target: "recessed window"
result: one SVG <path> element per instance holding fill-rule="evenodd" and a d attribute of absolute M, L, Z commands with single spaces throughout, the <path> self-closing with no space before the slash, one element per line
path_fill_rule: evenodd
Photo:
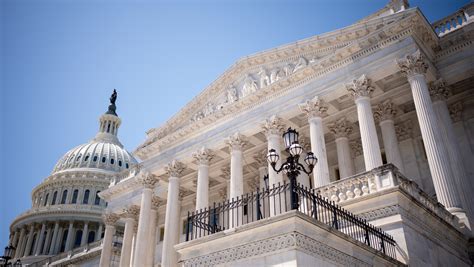
<path fill-rule="evenodd" d="M 90 191 L 91 190 L 87 190 L 84 192 L 83 203 L 84 204 L 88 204 L 89 197 Z"/>
<path fill-rule="evenodd" d="M 112 164 L 114 164 L 114 159 L 112 157 L 110 160 L 111 165 Z"/>
<path fill-rule="evenodd" d="M 72 204 L 76 204 L 77 203 L 78 193 L 78 189 L 75 189 L 73 192 L 72 200 L 71 202 Z"/>
<path fill-rule="evenodd" d="M 122 161 L 120 160 L 119 159 L 118 164 L 121 168 L 122 164 Z"/>
<path fill-rule="evenodd" d="M 84 161 L 87 161 L 88 160 L 90 156 L 88 154 L 84 159 Z"/>
<path fill-rule="evenodd" d="M 46 196 L 44 200 L 44 206 L 46 206 L 48 202 L 49 194 L 50 193 L 46 194 Z"/>
<path fill-rule="evenodd" d="M 129 168 L 129 164 L 127 162 L 126 164 L 126 168 L 128 169 Z"/>
<path fill-rule="evenodd" d="M 105 163 L 106 161 L 106 157 L 102 157 L 102 162 Z"/>
<path fill-rule="evenodd" d="M 79 161 L 82 155 L 80 153 L 76 159 L 76 161 Z"/>
<path fill-rule="evenodd" d="M 64 190 L 62 195 L 61 204 L 65 204 L 66 203 L 67 195 L 68 191 L 66 190 Z"/>
<path fill-rule="evenodd" d="M 55 205 L 56 203 L 57 196 L 58 192 L 56 190 L 53 194 L 53 197 L 51 205 Z"/>
<path fill-rule="evenodd" d="M 93 161 L 96 162 L 98 158 L 97 156 L 94 156 Z"/>
<path fill-rule="evenodd" d="M 97 191 L 96 194 L 94 204 L 96 205 L 100 205 L 100 198 L 98 194 L 101 192 L 99 191 Z"/>

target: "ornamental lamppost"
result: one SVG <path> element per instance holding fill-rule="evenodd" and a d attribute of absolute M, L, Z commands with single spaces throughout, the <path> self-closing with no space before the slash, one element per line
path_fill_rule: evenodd
<path fill-rule="evenodd" d="M 5 260 L 5 265 L 3 266 L 7 266 L 8 265 L 8 261 L 13 258 L 14 254 L 16 250 L 15 246 L 14 248 L 11 244 L 6 247 L 5 246 L 4 255 L 0 257 Z"/>
<path fill-rule="evenodd" d="M 307 165 L 309 170 L 306 169 L 299 161 L 299 156 L 303 153 L 303 149 L 298 142 L 298 138 L 299 136 L 298 132 L 290 127 L 283 135 L 285 145 L 285 149 L 290 155 L 282 165 L 277 169 L 276 164 L 280 156 L 278 154 L 274 149 L 270 149 L 267 155 L 267 159 L 270 164 L 275 172 L 279 173 L 281 172 L 286 173 L 290 181 L 291 203 L 291 209 L 298 209 L 298 196 L 295 190 L 296 188 L 296 179 L 301 171 L 309 175 L 311 174 L 317 161 L 317 159 L 312 152 L 307 152 L 307 155 L 304 160 Z"/>

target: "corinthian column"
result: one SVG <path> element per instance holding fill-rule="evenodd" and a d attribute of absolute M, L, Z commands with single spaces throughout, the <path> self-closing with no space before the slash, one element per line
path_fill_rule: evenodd
<path fill-rule="evenodd" d="M 328 108 L 325 102 L 317 96 L 311 100 L 309 100 L 304 103 L 299 105 L 301 111 L 305 112 L 308 118 L 310 128 L 310 132 L 311 150 L 314 154 L 318 160 L 318 165 L 314 168 L 313 179 L 313 186 L 316 188 L 326 185 L 330 183 L 326 149 L 324 136 L 324 132 L 322 122 L 322 117 L 325 116 Z"/>
<path fill-rule="evenodd" d="M 149 236 L 150 234 L 148 249 L 147 256 L 145 264 L 145 266 L 154 266 L 155 253 L 156 247 L 157 242 L 156 241 L 157 217 L 158 219 L 158 209 L 162 202 L 161 201 L 158 197 L 154 196 L 152 199 L 152 206 L 150 219 L 150 223 Z"/>
<path fill-rule="evenodd" d="M 369 171 L 382 165 L 382 161 L 379 144 L 374 121 L 370 99 L 371 95 L 375 88 L 371 84 L 371 80 L 364 75 L 363 75 L 350 83 L 346 84 L 346 88 L 351 94 L 354 97 L 357 108 L 358 118 L 363 151 L 366 171 Z"/>
<path fill-rule="evenodd" d="M 266 148 L 265 150 L 258 152 L 254 157 L 255 160 L 258 166 L 259 177 L 258 182 L 259 180 L 259 187 L 260 189 L 265 188 L 265 181 L 264 179 L 268 172 L 267 152 Z"/>
<path fill-rule="evenodd" d="M 39 239 L 37 239 L 37 241 L 35 255 L 36 256 L 41 254 L 43 241 L 44 241 L 46 228 L 46 223 L 43 223 L 39 234 Z"/>
<path fill-rule="evenodd" d="M 375 109 L 374 114 L 375 119 L 378 121 L 382 132 L 382 137 L 384 145 L 386 155 L 388 163 L 393 163 L 403 174 L 404 170 L 402 161 L 395 128 L 394 121 L 394 117 L 396 114 L 396 108 L 390 100 L 387 100 L 383 102 L 378 104 Z"/>
<path fill-rule="evenodd" d="M 284 126 L 280 118 L 274 115 L 265 121 L 262 127 L 267 139 L 268 146 L 268 150 L 273 149 L 281 156 L 281 148 L 282 134 L 284 130 Z M 278 183 L 283 183 L 283 178 L 282 173 L 277 174 L 268 162 L 269 180 L 269 186 L 278 185 Z M 281 160 L 279 159 L 276 164 L 276 166 L 280 166 Z"/>
<path fill-rule="evenodd" d="M 199 165 L 198 170 L 197 187 L 196 196 L 196 210 L 203 209 L 209 206 L 209 162 L 214 156 L 210 149 L 203 148 L 192 154 L 197 161 Z"/>
<path fill-rule="evenodd" d="M 124 209 L 124 213 L 122 215 L 125 219 L 125 226 L 123 238 L 122 245 L 120 260 L 120 267 L 129 267 L 131 262 L 132 241 L 134 233 L 134 229 L 136 224 L 136 219 L 139 214 L 139 206 L 133 205 Z"/>
<path fill-rule="evenodd" d="M 114 234 L 115 234 L 115 225 L 117 221 L 121 218 L 117 215 L 112 213 L 108 213 L 103 216 L 103 220 L 106 226 L 105 229 L 105 234 L 103 240 L 102 253 L 101 253 L 99 266 L 102 267 L 107 267 L 111 266 L 112 243 Z"/>
<path fill-rule="evenodd" d="M 444 143 L 446 144 L 449 162 L 452 167 L 453 174 L 455 179 L 456 187 L 458 191 L 462 205 L 472 221 L 474 218 L 474 214 L 472 206 L 472 201 L 467 196 L 471 185 L 466 172 L 460 152 L 459 146 L 453 129 L 453 124 L 447 104 L 446 100 L 451 94 L 451 90 L 442 79 L 430 83 L 429 91 L 433 101 L 433 107 L 439 123 L 439 130 Z"/>
<path fill-rule="evenodd" d="M 352 133 L 353 127 L 352 129 L 351 123 L 344 118 L 341 118 L 328 126 L 331 132 L 335 135 L 335 139 L 337 151 L 338 165 L 341 179 L 354 175 L 354 164 L 351 156 L 348 136 Z"/>
<path fill-rule="evenodd" d="M 180 201 L 179 178 L 185 167 L 181 162 L 174 160 L 165 167 L 165 168 L 170 177 L 169 178 L 167 200 L 165 222 L 165 229 L 162 253 L 162 259 L 161 266 L 177 266 L 177 254 L 173 246 L 179 243 L 179 232 L 181 228 L 180 215 Z"/>
<path fill-rule="evenodd" d="M 30 232 L 29 230 L 28 238 L 26 244 L 26 248 L 25 246 L 23 257 L 29 256 L 31 249 L 32 251 L 31 245 L 32 247 L 33 236 L 35 228 L 35 224 L 33 222 L 30 227 Z"/>
<path fill-rule="evenodd" d="M 240 197 L 243 193 L 243 162 L 242 164 L 243 156 L 243 151 L 242 153 L 243 148 L 247 143 L 244 136 L 238 133 L 237 133 L 227 138 L 226 142 L 229 147 L 231 154 L 230 182 L 230 194 L 229 199 L 232 200 L 232 198 Z"/>
<path fill-rule="evenodd" d="M 139 178 L 143 186 L 142 193 L 140 209 L 138 228 L 137 235 L 133 266 L 139 267 L 140 266 L 145 266 L 145 261 L 147 253 L 147 248 L 149 244 L 149 226 L 151 207 L 152 203 L 151 202 L 155 185 L 158 181 L 155 175 L 148 173 L 142 173 L 140 178 Z"/>
<path fill-rule="evenodd" d="M 20 258 L 22 256 L 21 251 L 24 243 L 25 235 L 26 230 L 25 227 L 21 227 L 20 234 L 20 235 L 14 258 Z"/>
<path fill-rule="evenodd" d="M 465 218 L 465 214 L 463 210 L 460 198 L 454 180 L 455 182 L 449 163 L 448 153 L 440 133 L 436 116 L 431 102 L 425 75 L 428 66 L 419 50 L 413 55 L 409 55 L 402 59 L 397 61 L 401 71 L 408 79 L 412 92 L 417 115 L 431 173 L 438 201 L 441 203 L 450 211 L 461 218 Z"/>

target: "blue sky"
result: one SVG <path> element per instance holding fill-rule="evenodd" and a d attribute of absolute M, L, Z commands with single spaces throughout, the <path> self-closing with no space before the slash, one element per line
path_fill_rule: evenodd
<path fill-rule="evenodd" d="M 133 151 L 145 138 L 145 131 L 163 123 L 241 57 L 349 25 L 383 7 L 389 0 L 346 0 L 305 1 L 297 0 L 265 1 L 160 1 L 132 0 L 128 1 L 90 0 L 1 0 L 0 5 L 0 149 L 0 248 L 7 244 L 9 223 L 19 214 L 31 206 L 30 191 L 49 175 L 57 160 L 69 149 L 92 139 L 98 128 L 98 117 L 107 110 L 109 96 L 114 87 L 118 89 L 117 112 L 122 119 L 119 137 L 129 151 Z M 434 21 L 447 15 L 468 3 L 468 0 L 412 0 L 409 5 L 420 7 L 428 20 Z"/>

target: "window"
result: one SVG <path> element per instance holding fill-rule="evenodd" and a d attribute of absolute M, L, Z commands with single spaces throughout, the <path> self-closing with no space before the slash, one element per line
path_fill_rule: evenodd
<path fill-rule="evenodd" d="M 72 204 L 76 204 L 77 203 L 78 193 L 78 189 L 75 189 L 73 192 L 72 200 L 71 202 Z"/>
<path fill-rule="evenodd" d="M 164 227 L 160 227 L 160 231 L 159 229 L 160 233 L 160 237 L 159 240 L 160 242 L 164 240 L 164 229 L 165 231 Z"/>
<path fill-rule="evenodd" d="M 64 252 L 65 250 L 67 237 L 68 233 L 68 229 L 66 229 L 63 233 L 60 249 L 60 252 Z"/>
<path fill-rule="evenodd" d="M 129 168 L 129 164 L 127 162 L 126 164 L 126 168 L 128 169 Z"/>
<path fill-rule="evenodd" d="M 98 156 L 96 154 L 93 159 L 94 162 L 96 162 L 98 158 Z"/>
<path fill-rule="evenodd" d="M 88 204 L 89 197 L 90 191 L 91 190 L 86 190 L 84 193 L 83 200 L 83 204 Z"/>
<path fill-rule="evenodd" d="M 111 132 L 110 131 L 110 122 L 107 126 L 107 133 Z"/>
<path fill-rule="evenodd" d="M 35 234 L 34 233 L 30 249 L 28 255 L 34 255 L 34 249 L 36 245 L 37 239 L 37 235 Z"/>
<path fill-rule="evenodd" d="M 122 161 L 120 160 L 119 159 L 118 164 L 121 168 L 122 164 Z"/>
<path fill-rule="evenodd" d="M 56 190 L 53 194 L 53 197 L 51 205 L 55 205 L 56 203 L 57 196 L 57 192 Z"/>
<path fill-rule="evenodd" d="M 76 161 L 79 161 L 82 155 L 83 154 L 79 154 L 77 158 L 76 157 Z"/>
<path fill-rule="evenodd" d="M 90 231 L 88 234 L 88 238 L 87 243 L 91 243 L 94 242 L 95 238 L 95 231 Z"/>
<path fill-rule="evenodd" d="M 84 159 L 84 161 L 87 161 L 88 160 L 90 156 L 88 154 Z"/>
<path fill-rule="evenodd" d="M 61 204 L 65 204 L 66 203 L 67 195 L 68 191 L 66 190 L 64 190 L 62 195 Z"/>
<path fill-rule="evenodd" d="M 387 160 L 385 152 L 382 152 L 381 155 L 382 159 L 382 163 L 385 164 L 387 164 Z"/>
<path fill-rule="evenodd" d="M 102 157 L 102 163 L 105 163 L 106 161 L 106 157 Z"/>
<path fill-rule="evenodd" d="M 114 164 L 114 159 L 112 157 L 110 160 L 111 165 L 112 164 Z"/>
<path fill-rule="evenodd" d="M 96 205 L 100 205 L 100 198 L 98 194 L 101 192 L 99 191 L 97 191 L 96 194 L 94 204 Z"/>
<path fill-rule="evenodd" d="M 45 207 L 48 203 L 49 193 L 48 194 L 47 193 L 44 201 L 44 205 Z"/>
<path fill-rule="evenodd" d="M 82 230 L 77 230 L 76 233 L 75 237 L 74 246 L 72 247 L 76 248 L 80 246 L 82 240 L 82 236 L 83 232 Z"/>

